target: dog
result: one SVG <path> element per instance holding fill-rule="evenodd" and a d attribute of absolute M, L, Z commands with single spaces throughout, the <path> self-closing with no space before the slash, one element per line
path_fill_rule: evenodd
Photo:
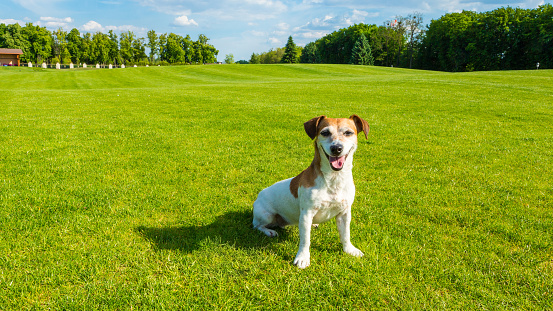
<path fill-rule="evenodd" d="M 362 252 L 351 244 L 350 239 L 351 208 L 355 195 L 355 188 L 352 175 L 353 155 L 357 148 L 357 134 L 362 131 L 368 140 L 369 124 L 357 115 L 353 115 L 348 118 L 329 118 L 321 116 L 312 119 L 304 123 L 305 132 L 314 142 L 315 151 L 314 158 L 310 166 L 295 177 L 280 181 L 261 191 L 253 205 L 253 227 L 270 237 L 274 237 L 278 235 L 274 228 L 297 224 L 299 228 L 299 249 L 293 262 L 297 267 L 304 269 L 310 265 L 310 243 L 311 227 L 327 221 L 335 217 L 343 250 L 347 254 L 359 257 L 363 256 Z"/>

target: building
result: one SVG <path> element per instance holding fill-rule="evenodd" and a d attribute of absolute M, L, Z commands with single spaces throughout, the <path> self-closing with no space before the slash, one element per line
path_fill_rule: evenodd
<path fill-rule="evenodd" d="M 4 49 L 0 48 L 0 66 L 8 65 L 11 66 L 20 66 L 20 57 L 23 53 L 21 49 Z"/>

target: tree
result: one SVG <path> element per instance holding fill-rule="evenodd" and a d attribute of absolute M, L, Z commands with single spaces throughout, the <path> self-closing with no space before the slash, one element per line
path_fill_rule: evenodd
<path fill-rule="evenodd" d="M 0 47 L 4 48 L 8 48 L 12 49 L 21 48 L 25 45 L 26 41 L 22 33 L 22 29 L 19 24 L 15 24 L 7 25 L 1 24 L 4 29 L 0 35 Z"/>
<path fill-rule="evenodd" d="M 167 42 L 167 34 L 165 33 L 159 35 L 159 59 L 162 61 L 167 61 L 167 52 L 166 48 Z"/>
<path fill-rule="evenodd" d="M 192 63 L 200 64 L 204 63 L 204 61 L 202 51 L 203 48 L 201 43 L 199 41 L 195 41 L 192 45 L 192 49 L 191 58 Z"/>
<path fill-rule="evenodd" d="M 260 55 L 255 53 L 252 53 L 249 63 L 252 64 L 260 64 Z"/>
<path fill-rule="evenodd" d="M 108 36 L 100 32 L 98 32 L 93 35 L 92 39 L 91 50 L 92 61 L 96 63 L 100 63 L 104 65 L 110 61 L 109 54 L 109 47 L 110 41 Z"/>
<path fill-rule="evenodd" d="M 71 56 L 71 61 L 76 64 L 78 64 L 81 60 L 83 52 L 83 48 L 82 39 L 79 32 L 76 28 L 74 28 L 68 33 L 67 38 L 67 48 Z"/>
<path fill-rule="evenodd" d="M 121 33 L 120 38 L 120 53 L 123 63 L 132 62 L 134 58 L 133 47 L 133 41 L 135 40 L 135 36 L 133 32 L 132 31 L 129 31 Z"/>
<path fill-rule="evenodd" d="M 274 64 L 281 63 L 284 53 L 284 49 L 282 48 L 278 48 L 275 50 L 272 49 L 267 52 L 263 53 L 259 56 L 260 60 L 259 64 Z"/>
<path fill-rule="evenodd" d="M 115 64 L 119 64 L 121 63 L 121 59 L 119 51 L 119 45 L 118 41 L 117 36 L 113 31 L 114 30 L 109 30 L 109 49 L 108 56 L 111 61 Z"/>
<path fill-rule="evenodd" d="M 81 56 L 81 60 L 83 63 L 87 63 L 89 64 L 95 62 L 93 61 L 92 46 L 92 37 L 90 33 L 84 33 L 83 36 L 81 43 L 82 43 Z"/>
<path fill-rule="evenodd" d="M 219 52 L 215 47 L 209 44 L 204 44 L 206 45 L 203 45 L 202 53 L 202 57 L 204 61 L 204 63 L 213 63 L 217 61 L 217 56 Z"/>
<path fill-rule="evenodd" d="M 39 63 L 50 59 L 52 50 L 52 35 L 45 27 L 35 26 L 31 23 L 27 23 L 25 27 L 22 28 L 22 32 L 28 42 L 28 48 L 27 52 L 24 50 L 25 61 L 31 61 Z"/>
<path fill-rule="evenodd" d="M 318 63 L 317 46 L 315 42 L 310 42 L 304 47 L 300 58 L 300 62 L 303 63 Z"/>
<path fill-rule="evenodd" d="M 63 62 L 61 55 L 67 47 L 67 32 L 62 29 L 63 28 L 58 28 L 57 30 L 53 32 L 53 37 L 52 46 L 53 56 L 57 57 L 57 59 Z"/>
<path fill-rule="evenodd" d="M 189 35 L 184 36 L 186 37 L 182 37 L 181 41 L 181 45 L 184 52 L 184 61 L 188 63 L 192 63 L 193 49 L 193 41 Z"/>
<path fill-rule="evenodd" d="M 10 37 L 10 35 L 7 29 L 7 27 L 4 23 L 0 23 L 0 48 L 7 48 L 6 39 Z"/>
<path fill-rule="evenodd" d="M 467 67 L 472 68 L 471 61 L 471 57 L 472 51 L 477 49 L 476 44 L 479 41 L 472 32 L 473 24 L 477 22 L 478 18 L 478 13 L 470 11 L 464 11 L 460 13 L 449 13 L 436 20 L 432 20 L 429 25 L 422 41 L 420 60 L 422 69 L 453 71 L 464 71 Z"/>
<path fill-rule="evenodd" d="M 66 64 L 71 63 L 71 56 L 69 52 L 67 47 L 64 47 L 64 48 L 61 54 L 60 55 L 60 60 L 62 64 Z"/>
<path fill-rule="evenodd" d="M 219 51 L 215 49 L 212 45 L 208 44 L 209 39 L 204 35 L 200 34 L 197 41 L 193 42 L 192 47 L 192 53 L 191 61 L 195 63 L 211 63 L 216 62 L 217 58 L 216 57 Z"/>
<path fill-rule="evenodd" d="M 147 58 L 147 56 L 145 52 L 144 39 L 145 38 L 135 38 L 132 43 L 132 49 L 133 59 L 132 57 L 133 62 L 138 62 L 143 60 Z"/>
<path fill-rule="evenodd" d="M 357 38 L 362 32 L 368 38 L 372 37 L 378 30 L 377 25 L 357 24 L 346 28 L 338 30 L 321 38 L 315 42 L 316 46 L 316 62 L 324 63 L 343 64 L 349 63 L 351 59 L 351 54 Z"/>
<path fill-rule="evenodd" d="M 170 63 L 179 63 L 185 61 L 185 53 L 183 50 L 181 45 L 182 37 L 171 32 L 166 38 L 165 53 L 163 60 L 164 60 Z"/>
<path fill-rule="evenodd" d="M 36 58 L 36 56 L 33 57 L 33 52 L 31 48 L 31 43 L 28 39 L 26 35 L 25 29 L 16 23 L 10 25 L 0 24 L 0 48 L 20 49 L 24 52 L 21 58 L 24 62 Z"/>
<path fill-rule="evenodd" d="M 155 56 L 158 55 L 159 51 L 159 46 L 160 44 L 157 36 L 155 31 L 154 30 L 150 30 L 147 34 L 148 38 L 148 43 L 147 45 L 150 50 L 149 59 L 149 60 L 152 64 L 155 60 Z"/>
<path fill-rule="evenodd" d="M 396 61 L 396 66 L 400 67 L 400 57 L 402 53 L 402 50 L 405 44 L 406 23 L 406 19 L 402 16 L 398 16 L 392 21 L 387 21 L 385 25 L 393 31 L 391 33 L 392 37 L 391 37 L 397 49 L 396 56 L 397 60 Z"/>
<path fill-rule="evenodd" d="M 374 60 L 370 46 L 365 35 L 361 34 L 356 42 L 354 47 L 352 51 L 352 56 L 350 62 L 351 64 L 364 65 L 374 65 Z"/>
<path fill-rule="evenodd" d="M 416 36 L 417 32 L 421 32 L 420 26 L 422 25 L 423 20 L 422 13 L 415 12 L 415 13 L 408 15 L 406 19 L 407 30 L 409 38 L 409 68 L 412 68 L 413 58 L 414 51 L 415 47 Z"/>
<path fill-rule="evenodd" d="M 296 63 L 298 62 L 297 51 L 297 47 L 293 40 L 292 36 L 289 36 L 287 43 L 284 49 L 284 54 L 281 60 L 282 63 Z"/>
<path fill-rule="evenodd" d="M 227 54 L 225 57 L 225 63 L 228 64 L 234 64 L 235 60 L 234 62 L 234 56 L 231 52 L 231 54 Z"/>

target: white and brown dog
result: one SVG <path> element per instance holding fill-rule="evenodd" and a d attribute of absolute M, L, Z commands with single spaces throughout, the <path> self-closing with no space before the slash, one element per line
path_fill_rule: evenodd
<path fill-rule="evenodd" d="M 357 134 L 362 131 L 366 139 L 369 131 L 369 126 L 366 121 L 356 115 L 352 115 L 349 119 L 343 118 L 336 119 L 320 116 L 303 123 L 307 135 L 314 140 L 315 154 L 311 165 L 297 176 L 279 182 L 261 191 L 253 205 L 253 226 L 270 237 L 277 236 L 277 232 L 271 229 L 275 227 L 284 227 L 288 225 L 298 225 L 300 239 L 298 252 L 293 263 L 300 268 L 305 268 L 310 265 L 310 234 L 312 225 L 322 223 L 336 217 L 336 222 L 344 252 L 354 256 L 363 256 L 362 252 L 351 244 L 350 237 L 351 208 L 355 195 L 355 188 L 352 175 L 353 155 L 357 147 Z"/>

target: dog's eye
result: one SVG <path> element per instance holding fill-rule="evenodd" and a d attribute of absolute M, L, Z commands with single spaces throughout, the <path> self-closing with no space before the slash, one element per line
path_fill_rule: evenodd
<path fill-rule="evenodd" d="M 348 130 L 343 134 L 346 136 L 350 136 L 354 135 L 354 132 L 350 130 Z"/>
<path fill-rule="evenodd" d="M 323 137 L 327 137 L 330 136 L 331 132 L 330 134 L 330 130 L 326 129 L 324 131 L 323 129 L 320 133 Z"/>

